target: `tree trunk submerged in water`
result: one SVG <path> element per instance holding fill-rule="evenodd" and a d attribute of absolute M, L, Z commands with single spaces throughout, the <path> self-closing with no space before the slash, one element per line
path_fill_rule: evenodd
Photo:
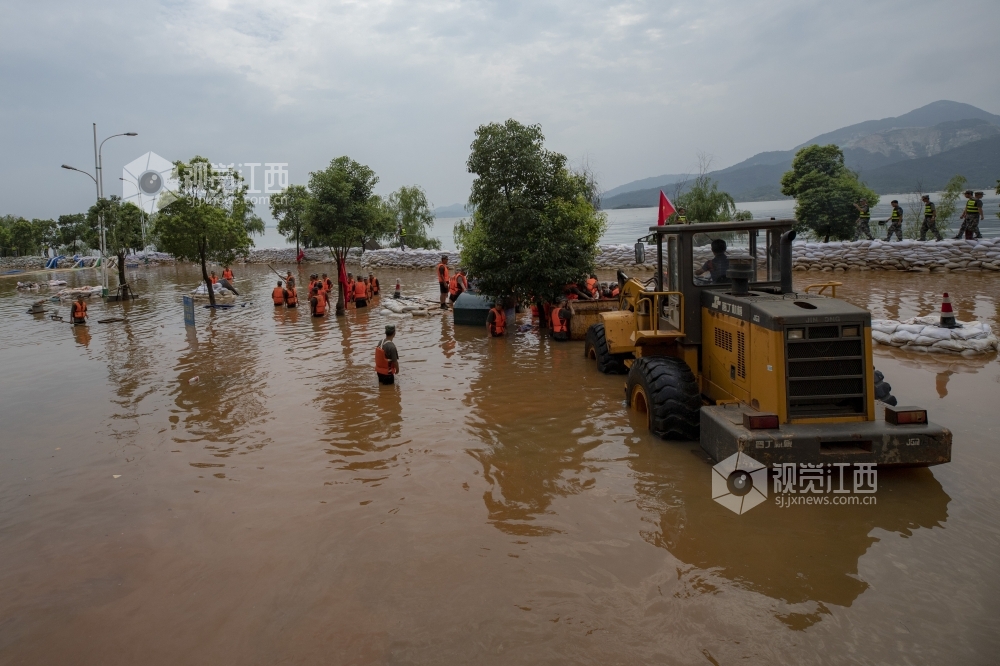
<path fill-rule="evenodd" d="M 125 251 L 123 250 L 117 254 L 118 265 L 118 269 L 119 287 L 126 284 L 125 269 Z"/>
<path fill-rule="evenodd" d="M 208 289 L 210 305 L 214 308 L 216 304 L 214 292 L 214 287 L 208 274 L 206 260 L 205 252 L 203 249 L 200 253 L 200 260 L 203 278 L 204 281 Z"/>
<path fill-rule="evenodd" d="M 346 252 L 342 252 L 338 250 L 334 252 L 338 273 L 338 298 L 336 306 L 336 316 L 342 316 L 346 315 L 346 301 L 345 297 L 346 279 Z"/>

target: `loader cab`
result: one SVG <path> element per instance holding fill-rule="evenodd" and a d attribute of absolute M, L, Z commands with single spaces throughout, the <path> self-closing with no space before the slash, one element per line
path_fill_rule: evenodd
<path fill-rule="evenodd" d="M 707 223 L 650 227 L 650 234 L 640 241 L 655 246 L 655 290 L 663 292 L 679 292 L 683 293 L 683 317 L 686 343 L 698 344 L 701 339 L 702 292 L 712 290 L 749 296 L 756 292 L 762 294 L 782 294 L 781 261 L 781 236 L 795 225 L 795 220 L 754 220 L 741 222 Z M 679 313 L 671 312 L 669 301 L 661 314 L 664 325 L 676 325 Z M 745 284 L 738 278 L 735 285 L 727 273 L 736 265 L 748 271 Z"/>

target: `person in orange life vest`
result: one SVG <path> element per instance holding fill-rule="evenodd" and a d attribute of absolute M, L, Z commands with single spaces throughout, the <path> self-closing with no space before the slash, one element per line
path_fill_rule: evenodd
<path fill-rule="evenodd" d="M 380 296 L 380 284 L 377 278 L 371 273 L 369 273 L 369 281 L 372 287 L 372 296 Z"/>
<path fill-rule="evenodd" d="M 210 276 L 210 280 L 213 285 L 218 283 L 218 278 L 215 271 L 212 271 Z"/>
<path fill-rule="evenodd" d="M 566 285 L 564 289 L 564 297 L 569 300 L 575 300 L 579 299 L 588 300 L 593 300 L 588 293 L 580 289 L 577 283 L 573 282 Z"/>
<path fill-rule="evenodd" d="M 354 302 L 354 297 L 356 286 L 356 282 L 352 273 L 347 273 L 347 290 L 345 295 L 346 303 Z"/>
<path fill-rule="evenodd" d="M 585 291 L 594 299 L 600 298 L 600 292 L 598 288 L 598 281 L 596 275 L 592 274 L 585 280 Z"/>
<path fill-rule="evenodd" d="M 494 306 L 489 312 L 487 316 L 487 320 L 486 324 L 488 332 L 492 337 L 500 337 L 505 335 L 506 327 L 506 315 L 501 301 L 497 301 Z"/>
<path fill-rule="evenodd" d="M 311 296 L 313 290 L 317 279 L 317 274 L 311 274 L 308 286 L 308 294 Z"/>
<path fill-rule="evenodd" d="M 449 290 L 449 281 L 450 283 L 448 264 L 448 255 L 442 255 L 441 260 L 436 267 L 436 271 L 440 294 L 440 309 L 447 309 L 447 301 Z"/>
<path fill-rule="evenodd" d="M 367 287 L 364 282 L 365 281 L 358 279 L 354 285 L 354 300 L 357 308 L 367 307 Z"/>
<path fill-rule="evenodd" d="M 71 314 L 73 324 L 86 324 L 87 315 L 87 305 L 82 294 L 78 295 L 77 299 L 72 305 L 72 310 Z"/>
<path fill-rule="evenodd" d="M 230 281 L 230 282 L 234 280 L 234 275 L 230 267 L 226 266 L 223 271 L 222 278 Z"/>
<path fill-rule="evenodd" d="M 293 276 L 291 271 L 287 271 L 285 282 L 289 289 L 294 289 L 296 284 L 295 278 Z"/>
<path fill-rule="evenodd" d="M 453 304 L 462 293 L 468 289 L 468 284 L 465 276 L 464 269 L 460 267 L 454 276 L 449 280 L 449 301 Z"/>
<path fill-rule="evenodd" d="M 571 315 L 568 305 L 568 299 L 563 299 L 556 308 L 552 310 L 550 324 L 553 339 L 559 341 L 568 341 L 570 337 L 569 327 Z"/>
<path fill-rule="evenodd" d="M 365 278 L 365 283 L 368 301 L 371 302 L 374 295 L 372 283 L 370 278 Z"/>
<path fill-rule="evenodd" d="M 294 281 L 286 283 L 285 294 L 285 303 L 288 308 L 296 308 L 298 303 L 297 294 L 294 284 Z"/>
<path fill-rule="evenodd" d="M 394 375 L 399 374 L 398 352 L 393 342 L 395 331 L 395 326 L 390 324 L 385 327 L 385 338 L 376 346 L 375 353 L 375 367 L 379 383 L 382 384 L 394 384 Z"/>
<path fill-rule="evenodd" d="M 610 292 L 612 298 L 618 298 L 620 293 L 620 288 L 617 282 L 611 286 Z"/>
<path fill-rule="evenodd" d="M 323 273 L 322 278 L 325 289 L 328 295 L 332 292 L 333 284 L 332 280 L 328 277 L 326 273 Z"/>
<path fill-rule="evenodd" d="M 310 301 L 312 308 L 312 317 L 324 317 L 327 305 L 327 301 L 323 288 L 322 290 L 318 284 L 313 289 Z"/>
<path fill-rule="evenodd" d="M 272 299 L 274 307 L 282 307 L 287 302 L 287 292 L 282 288 L 283 282 L 279 280 L 276 287 L 272 291 Z"/>

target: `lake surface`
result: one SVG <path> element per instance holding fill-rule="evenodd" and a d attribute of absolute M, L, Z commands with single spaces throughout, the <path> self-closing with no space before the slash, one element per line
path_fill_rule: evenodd
<path fill-rule="evenodd" d="M 91 306 L 91 325 L 76 327 L 24 313 L 33 297 L 16 293 L 13 279 L 0 279 L 0 456 L 0 664 L 148 664 L 649 663 L 720 664 L 995 663 L 998 648 L 1000 520 L 997 359 L 918 355 L 876 347 L 876 360 L 902 404 L 925 405 L 932 419 L 954 430 L 953 462 L 932 469 L 880 470 L 876 506 L 778 506 L 768 502 L 739 517 L 711 500 L 710 468 L 694 443 L 658 441 L 623 404 L 623 377 L 599 375 L 578 342 L 557 343 L 531 332 L 490 340 L 480 328 L 455 327 L 447 314 L 412 319 L 374 307 L 323 321 L 270 305 L 274 276 L 262 266 L 235 267 L 241 296 L 234 310 L 198 310 L 196 330 L 184 329 L 180 296 L 197 284 L 198 271 L 184 265 L 129 271 L 141 301 Z M 898 318 L 938 311 L 940 292 L 950 291 L 959 317 L 998 323 L 997 277 L 990 274 L 846 273 L 842 295 L 878 315 Z M 386 323 L 396 323 L 402 373 L 396 386 L 379 387 L 373 372 L 373 349 Z M 398 272 L 405 294 L 437 298 L 432 273 Z M 76 284 L 98 282 L 95 272 L 54 272 Z M 96 324 L 104 316 L 125 317 L 124 323 Z"/>
<path fill-rule="evenodd" d="M 648 227 L 656 224 L 657 208 L 605 210 L 608 216 L 608 228 L 600 242 L 605 244 L 634 244 L 637 238 L 648 234 Z M 737 203 L 737 209 L 751 211 L 756 219 L 777 218 L 794 218 L 795 200 L 787 200 Z M 1000 196 L 988 191 L 984 196 L 986 218 L 980 226 L 984 236 L 992 238 L 1000 235 L 1000 218 L 996 217 Z M 885 233 L 885 227 L 880 227 L 873 221 L 889 218 L 892 198 L 899 200 L 904 209 L 909 212 L 908 202 L 913 195 L 907 194 L 888 194 L 880 196 L 880 204 L 872 209 L 873 233 Z M 464 218 L 436 218 L 429 235 L 441 240 L 443 249 L 455 250 L 453 233 L 454 224 Z M 284 247 L 289 245 L 274 227 L 268 227 L 263 237 L 254 238 L 258 248 Z M 960 222 L 956 222 L 953 226 L 952 237 L 957 232 Z M 940 194 L 932 194 L 933 201 L 939 201 Z"/>

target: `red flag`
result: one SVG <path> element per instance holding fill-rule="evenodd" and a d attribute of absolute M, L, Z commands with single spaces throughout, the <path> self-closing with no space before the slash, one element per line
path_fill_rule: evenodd
<path fill-rule="evenodd" d="M 661 189 L 659 201 L 658 225 L 664 225 L 669 217 L 677 211 Z"/>

